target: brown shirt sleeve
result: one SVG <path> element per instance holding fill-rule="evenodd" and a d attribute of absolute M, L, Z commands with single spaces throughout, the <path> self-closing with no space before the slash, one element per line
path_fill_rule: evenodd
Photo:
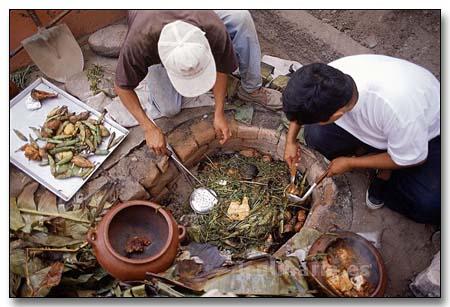
<path fill-rule="evenodd" d="M 152 58 L 148 49 L 153 47 L 148 45 L 151 43 L 144 40 L 138 41 L 134 40 L 134 42 L 129 42 L 125 41 L 123 45 L 120 53 L 116 70 L 115 82 L 120 87 L 126 89 L 135 89 L 147 74 L 149 66 L 159 63 Z"/>

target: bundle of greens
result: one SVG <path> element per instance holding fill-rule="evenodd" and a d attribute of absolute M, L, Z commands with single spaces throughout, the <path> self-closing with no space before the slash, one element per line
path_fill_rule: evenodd
<path fill-rule="evenodd" d="M 289 181 L 288 170 L 286 164 L 280 161 L 273 161 L 270 157 L 257 154 L 253 158 L 237 154 L 217 156 L 199 166 L 199 179 L 218 194 L 219 202 L 208 215 L 197 215 L 192 224 L 188 229 L 189 236 L 194 241 L 203 243 L 209 242 L 223 249 L 230 249 L 236 252 L 243 252 L 250 249 L 257 249 L 263 251 L 269 251 L 274 241 L 280 242 L 288 234 L 292 235 L 294 231 L 294 225 L 297 221 L 297 208 L 289 206 L 287 200 L 284 196 L 284 190 Z"/>

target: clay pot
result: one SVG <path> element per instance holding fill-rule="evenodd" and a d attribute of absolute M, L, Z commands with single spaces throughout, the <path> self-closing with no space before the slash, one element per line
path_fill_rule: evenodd
<path fill-rule="evenodd" d="M 346 231 L 340 231 L 333 233 L 328 233 L 321 236 L 313 243 L 308 253 L 308 257 L 310 260 L 307 264 L 310 275 L 308 280 L 326 296 L 340 296 L 330 286 L 328 288 L 322 268 L 322 260 L 314 260 L 314 255 L 322 255 L 328 253 L 328 248 L 332 246 L 340 240 L 344 240 L 346 245 L 350 247 L 358 255 L 364 255 L 365 259 L 368 259 L 368 263 L 371 267 L 368 279 L 374 287 L 374 290 L 367 297 L 383 297 L 386 288 L 387 280 L 387 275 L 384 263 L 380 253 L 372 244 L 364 238 L 354 233 Z"/>
<path fill-rule="evenodd" d="M 158 273 L 166 270 L 173 262 L 176 256 L 180 241 L 184 239 L 186 232 L 184 226 L 178 225 L 172 216 L 158 204 L 146 201 L 131 201 L 117 205 L 110 209 L 100 222 L 96 229 L 89 229 L 87 239 L 92 246 L 96 257 L 100 265 L 113 276 L 121 281 L 144 280 L 146 272 Z M 125 249 L 127 240 L 135 236 L 143 236 L 150 240 L 150 245 L 146 246 L 142 253 L 133 253 L 128 255 Z"/>

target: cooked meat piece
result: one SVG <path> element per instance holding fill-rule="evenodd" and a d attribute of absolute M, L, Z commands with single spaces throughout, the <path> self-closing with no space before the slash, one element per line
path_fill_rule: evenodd
<path fill-rule="evenodd" d="M 129 254 L 136 252 L 141 253 L 144 251 L 145 247 L 150 245 L 151 241 L 146 237 L 142 236 L 136 236 L 129 238 L 126 243 L 126 247 L 125 249 L 128 255 Z"/>

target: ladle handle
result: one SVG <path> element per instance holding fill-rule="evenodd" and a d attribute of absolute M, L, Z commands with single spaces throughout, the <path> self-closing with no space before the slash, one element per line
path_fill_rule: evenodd
<path fill-rule="evenodd" d="M 296 164 L 294 163 L 292 163 L 290 167 L 290 173 L 291 177 L 295 177 L 297 171 Z"/>
<path fill-rule="evenodd" d="M 315 181 L 316 185 L 320 184 L 323 180 L 324 179 L 327 177 L 328 171 L 326 171 Z"/>

